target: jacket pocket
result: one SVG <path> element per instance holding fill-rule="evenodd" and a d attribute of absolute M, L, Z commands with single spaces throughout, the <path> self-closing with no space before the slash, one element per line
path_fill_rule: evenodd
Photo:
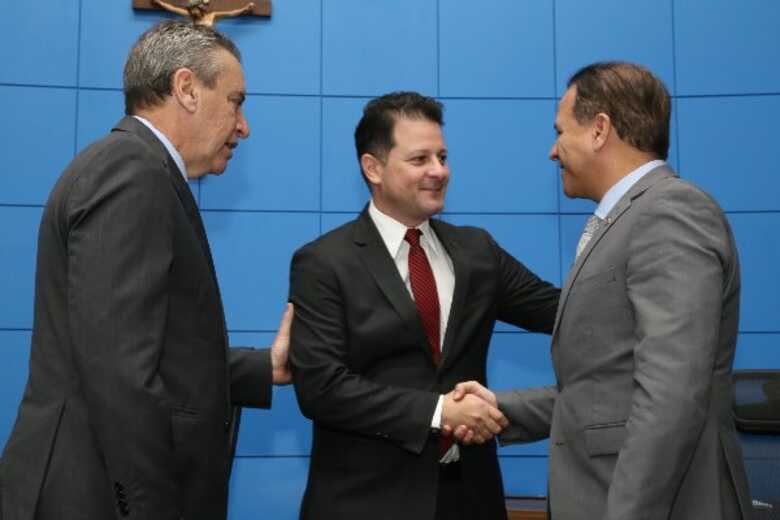
<path fill-rule="evenodd" d="M 608 455 L 617 454 L 623 446 L 627 436 L 627 432 L 624 421 L 619 422 L 599 424 L 586 427 L 585 432 L 585 442 L 588 455 L 593 456 Z"/>

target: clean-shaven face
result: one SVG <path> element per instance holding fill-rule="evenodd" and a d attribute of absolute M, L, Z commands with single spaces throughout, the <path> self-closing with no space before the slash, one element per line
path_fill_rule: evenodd
<path fill-rule="evenodd" d="M 447 151 L 440 125 L 427 119 L 399 117 L 395 121 L 393 136 L 395 144 L 379 167 L 379 183 L 374 185 L 373 196 L 375 203 L 380 210 L 409 227 L 414 227 L 443 210 L 450 173 L 447 161 Z"/>
<path fill-rule="evenodd" d="M 226 168 L 240 139 L 245 139 L 250 135 L 249 126 L 241 108 L 245 98 L 245 82 L 241 65 L 233 55 L 224 50 L 218 50 L 215 58 L 222 70 L 213 89 L 210 89 L 200 82 L 202 97 L 200 101 L 198 120 L 200 128 L 197 129 L 198 143 L 196 150 L 199 164 L 204 173 L 222 174 Z"/>
<path fill-rule="evenodd" d="M 575 118 L 573 109 L 576 96 L 576 85 L 569 88 L 560 100 L 554 126 L 557 134 L 557 138 L 550 151 L 549 158 L 559 163 L 564 193 L 571 198 L 592 198 L 589 180 L 591 174 L 589 166 L 592 149 L 592 134 L 590 125 L 581 125 Z"/>

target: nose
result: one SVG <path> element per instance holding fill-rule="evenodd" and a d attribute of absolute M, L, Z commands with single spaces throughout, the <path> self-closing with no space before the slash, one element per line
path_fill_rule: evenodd
<path fill-rule="evenodd" d="M 449 176 L 449 167 L 447 163 L 443 161 L 436 157 L 434 161 L 432 162 L 432 166 L 429 172 L 431 176 L 442 178 Z"/>
<path fill-rule="evenodd" d="M 557 142 L 558 141 L 554 142 L 550 150 L 548 155 L 549 159 L 553 161 L 557 161 L 558 159 L 558 155 Z"/>
<path fill-rule="evenodd" d="M 250 134 L 250 130 L 248 122 L 243 113 L 243 111 L 239 111 L 239 114 L 236 125 L 236 130 L 238 137 L 244 139 L 248 138 Z"/>

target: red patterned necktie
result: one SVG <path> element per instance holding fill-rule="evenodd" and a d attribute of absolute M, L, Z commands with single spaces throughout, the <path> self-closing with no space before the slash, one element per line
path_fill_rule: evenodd
<path fill-rule="evenodd" d="M 434 362 L 438 366 L 441 361 L 440 336 L 440 309 L 436 282 L 429 262 L 426 255 L 419 242 L 422 232 L 417 229 L 407 229 L 404 239 L 410 244 L 408 260 L 409 275 L 415 304 L 426 334 Z M 440 455 L 447 453 L 453 443 L 452 437 L 442 437 L 440 439 Z"/>
<path fill-rule="evenodd" d="M 422 232 L 418 229 L 408 229 L 404 237 L 410 246 L 408 258 L 408 267 L 412 290 L 416 307 L 424 328 L 435 364 L 439 365 L 441 357 L 440 342 L 440 309 L 437 289 L 432 270 L 426 255 L 419 242 Z"/>

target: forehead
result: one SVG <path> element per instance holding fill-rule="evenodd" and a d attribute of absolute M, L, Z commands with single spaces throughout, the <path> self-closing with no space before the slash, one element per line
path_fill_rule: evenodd
<path fill-rule="evenodd" d="M 440 124 L 423 118 L 410 118 L 401 116 L 396 118 L 393 130 L 394 141 L 397 148 L 440 148 L 444 146 L 444 140 Z"/>
<path fill-rule="evenodd" d="M 245 81 L 242 67 L 239 61 L 229 52 L 223 49 L 221 49 L 215 52 L 215 61 L 219 66 L 221 71 L 216 84 L 230 90 L 244 91 L 245 87 Z"/>
<path fill-rule="evenodd" d="M 571 86 L 573 87 L 569 87 L 560 100 L 558 104 L 557 119 L 560 119 L 563 115 L 563 117 L 573 115 L 573 110 L 574 102 L 576 98 L 576 86 Z"/>

